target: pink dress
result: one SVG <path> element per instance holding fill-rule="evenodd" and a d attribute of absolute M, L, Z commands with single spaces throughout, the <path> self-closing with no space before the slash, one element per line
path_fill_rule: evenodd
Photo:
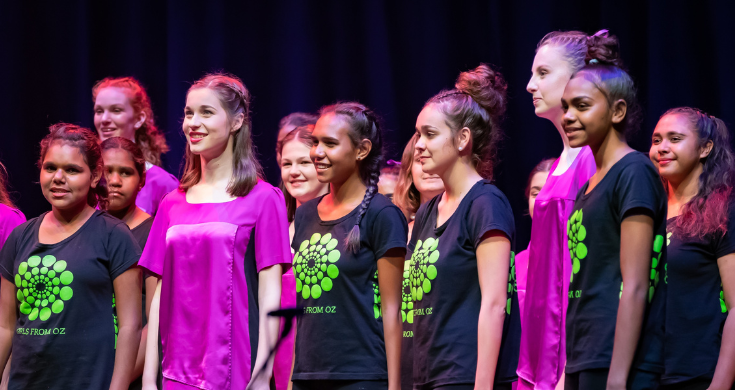
<path fill-rule="evenodd" d="M 293 364 L 295 332 L 296 326 L 296 318 L 293 321 L 290 333 L 284 338 L 276 352 L 274 362 L 274 377 L 276 390 L 287 390 L 290 379 Z M 282 285 L 281 308 L 294 308 L 297 306 L 296 301 L 296 283 L 293 269 L 289 269 L 282 277 Z M 281 331 L 284 325 L 284 320 L 281 320 Z"/>
<path fill-rule="evenodd" d="M 26 222 L 26 218 L 20 210 L 12 208 L 4 204 L 0 204 L 0 248 L 1 248 L 14 228 L 23 223 Z"/>
<path fill-rule="evenodd" d="M 144 211 L 152 216 L 156 214 L 160 203 L 166 194 L 178 188 L 179 182 L 175 177 L 163 169 L 150 163 L 146 163 L 146 172 L 145 185 L 139 192 L 136 199 L 136 205 Z"/>
<path fill-rule="evenodd" d="M 528 258 L 529 250 L 527 249 L 520 252 L 515 255 L 515 261 L 516 281 L 519 304 L 520 313 L 523 313 L 527 284 L 528 262 Z"/>
<path fill-rule="evenodd" d="M 224 203 L 191 204 L 187 202 L 185 193 L 177 190 L 170 193 L 161 202 L 139 265 L 160 276 L 162 280 L 159 321 L 162 350 L 163 389 L 244 389 L 250 381 L 252 372 L 261 367 L 252 367 L 257 350 L 258 336 L 258 273 L 264 268 L 280 264 L 291 265 L 291 256 L 285 203 L 281 191 L 260 180 L 249 194 Z"/>
<path fill-rule="evenodd" d="M 589 147 L 583 147 L 567 171 L 558 176 L 549 175 L 546 183 L 535 201 L 531 240 L 528 251 L 528 272 L 524 306 L 521 314 L 522 333 L 518 368 L 519 382 L 518 389 L 554 389 L 564 371 L 566 359 L 565 342 L 565 322 L 568 299 L 568 291 L 572 266 L 567 243 L 567 221 L 573 208 L 576 196 L 580 189 L 596 171 L 594 157 Z M 558 163 L 558 159 L 551 168 L 552 174 Z"/>

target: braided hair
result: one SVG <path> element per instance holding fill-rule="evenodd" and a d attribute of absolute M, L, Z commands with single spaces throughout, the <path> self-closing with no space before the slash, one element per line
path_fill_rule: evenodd
<path fill-rule="evenodd" d="M 346 240 L 347 249 L 356 254 L 360 248 L 360 232 L 359 225 L 372 199 L 378 192 L 378 183 L 381 165 L 383 158 L 383 144 L 381 127 L 378 119 L 374 112 L 362 104 L 354 102 L 343 102 L 324 107 L 319 111 L 320 117 L 330 113 L 343 117 L 349 125 L 349 136 L 352 143 L 355 147 L 364 139 L 371 141 L 372 147 L 367 156 L 359 162 L 358 168 L 361 180 L 367 187 L 363 200 L 360 205 L 356 221 Z"/>

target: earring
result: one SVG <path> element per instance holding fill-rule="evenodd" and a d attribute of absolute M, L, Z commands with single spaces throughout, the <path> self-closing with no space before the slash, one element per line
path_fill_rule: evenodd
<path fill-rule="evenodd" d="M 461 151 L 463 150 L 463 147 L 459 147 L 458 150 Z"/>

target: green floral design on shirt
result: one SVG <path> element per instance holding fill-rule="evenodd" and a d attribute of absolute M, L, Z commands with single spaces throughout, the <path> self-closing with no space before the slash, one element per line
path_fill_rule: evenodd
<path fill-rule="evenodd" d="M 118 340 L 119 326 L 118 319 L 116 313 L 116 302 L 114 292 L 112 298 L 113 319 L 115 334 L 115 347 L 114 347 L 116 350 L 117 340 Z"/>
<path fill-rule="evenodd" d="M 294 267 L 296 274 L 296 291 L 301 293 L 303 299 L 313 298 L 318 299 L 323 293 L 331 290 L 333 286 L 333 281 L 339 274 L 339 270 L 335 263 L 339 260 L 341 255 L 339 251 L 335 249 L 338 243 L 337 239 L 333 238 L 330 232 L 323 236 L 318 233 L 314 233 L 309 240 L 303 241 L 294 257 Z"/>
<path fill-rule="evenodd" d="M 654 239 L 653 248 L 654 253 L 653 253 L 651 269 L 649 285 L 649 292 L 648 299 L 649 303 L 651 302 L 654 294 L 659 282 L 659 274 L 658 267 L 663 251 L 664 237 L 661 235 L 656 235 Z"/>
<path fill-rule="evenodd" d="M 437 268 L 433 265 L 438 259 L 440 255 L 437 247 L 440 239 L 435 239 L 430 237 L 424 241 L 418 240 L 415 250 L 412 255 L 411 260 L 410 283 L 411 287 L 411 297 L 414 302 L 422 301 L 424 294 L 430 293 L 432 288 L 431 281 L 437 277 Z"/>
<path fill-rule="evenodd" d="M 506 313 L 509 315 L 511 312 L 512 294 L 514 291 L 517 292 L 516 269 L 515 268 L 515 253 L 511 250 L 510 263 L 510 269 L 508 287 L 509 298 L 507 300 L 506 309 Z"/>
<path fill-rule="evenodd" d="M 374 279 L 372 283 L 374 295 L 374 315 L 377 320 L 382 315 L 381 298 L 379 289 L 378 276 L 378 272 L 377 269 L 374 275 Z"/>
<path fill-rule="evenodd" d="M 404 261 L 404 268 L 402 286 L 402 300 L 401 307 L 402 321 L 411 324 L 413 323 L 413 304 L 411 284 L 410 276 L 411 268 L 411 261 Z"/>
<path fill-rule="evenodd" d="M 580 209 L 573 213 L 568 222 L 568 247 L 570 251 L 570 257 L 572 260 L 573 267 L 570 282 L 573 281 L 574 275 L 579 272 L 581 265 L 581 260 L 585 259 L 588 253 L 588 250 L 586 246 L 582 241 L 584 241 L 586 237 L 586 228 L 582 225 L 583 211 Z"/>
<path fill-rule="evenodd" d="M 53 255 L 47 255 L 42 258 L 38 256 L 31 256 L 27 261 L 20 263 L 15 278 L 20 313 L 27 316 L 31 322 L 39 318 L 43 321 L 48 320 L 52 314 L 58 314 L 62 312 L 65 306 L 64 302 L 70 300 L 73 295 L 73 289 L 69 286 L 73 280 L 73 273 L 66 270 L 67 264 L 64 260 L 57 261 Z"/>
<path fill-rule="evenodd" d="M 719 297 L 720 305 L 722 314 L 723 313 L 727 313 L 729 310 L 727 303 L 724 296 L 724 290 L 722 290 L 722 283 L 721 286 L 721 291 Z"/>

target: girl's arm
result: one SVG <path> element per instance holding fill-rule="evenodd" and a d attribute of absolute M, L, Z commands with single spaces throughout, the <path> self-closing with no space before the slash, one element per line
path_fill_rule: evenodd
<path fill-rule="evenodd" d="M 146 324 L 142 329 L 141 336 L 133 372 L 131 378 L 131 382 L 143 375 L 146 350 L 148 325 Z M 146 318 L 150 318 L 150 309 L 153 296 L 152 292 L 156 290 L 157 280 L 154 276 L 150 276 L 145 279 L 146 298 L 145 307 Z"/>
<path fill-rule="evenodd" d="M 497 363 L 499 356 L 507 304 L 508 280 L 510 268 L 510 256 L 511 248 L 510 241 L 502 231 L 493 230 L 485 233 L 476 251 L 479 282 L 482 296 L 478 325 L 478 363 L 476 372 L 475 389 L 493 389 Z"/>
<path fill-rule="evenodd" d="M 145 351 L 145 358 L 143 375 L 142 380 L 143 390 L 157 390 L 157 379 L 159 368 L 158 343 L 159 333 L 159 313 L 161 289 L 161 279 L 155 279 L 157 284 L 154 289 L 149 291 L 154 291 L 151 300 L 147 326 L 148 330 Z"/>
<path fill-rule="evenodd" d="M 9 281 L 4 278 L 0 278 L 0 367 L 5 368 L 8 362 L 9 356 L 11 352 L 12 340 L 15 331 L 15 327 L 17 319 L 15 299 L 16 297 L 15 284 Z"/>
<path fill-rule="evenodd" d="M 405 248 L 390 249 L 377 263 L 378 269 L 378 279 L 382 312 L 388 374 L 388 390 L 401 390 L 401 381 L 400 377 L 401 365 L 402 319 L 400 314 L 402 294 L 402 282 L 405 254 Z"/>
<path fill-rule="evenodd" d="M 735 315 L 728 315 L 724 326 L 721 343 L 720 352 L 713 379 L 708 390 L 731 389 L 735 378 Z M 731 309 L 735 301 L 735 252 L 717 259 L 722 281 L 725 301 Z"/>
<path fill-rule="evenodd" d="M 268 316 L 269 312 L 280 309 L 281 289 L 281 284 L 283 271 L 281 265 L 277 264 L 261 270 L 258 275 L 259 279 L 258 295 L 259 307 L 259 329 L 257 354 L 253 371 L 257 378 L 253 378 L 247 388 L 255 390 L 268 390 L 272 373 L 273 357 L 268 359 L 269 352 L 273 349 L 277 340 L 280 324 L 280 318 Z M 267 366 L 260 371 L 267 361 Z"/>
<path fill-rule="evenodd" d="M 640 337 L 649 286 L 649 278 L 654 235 L 652 217 L 644 214 L 630 216 L 624 219 L 621 226 L 620 260 L 623 285 L 617 316 L 612 358 L 607 385 L 607 389 L 625 389 L 631 366 Z"/>
<path fill-rule="evenodd" d="M 110 386 L 110 390 L 127 390 L 130 384 L 140 340 L 142 319 L 141 314 L 141 296 L 142 280 L 140 268 L 132 267 L 113 280 L 113 285 L 119 326 L 113 375 Z"/>

